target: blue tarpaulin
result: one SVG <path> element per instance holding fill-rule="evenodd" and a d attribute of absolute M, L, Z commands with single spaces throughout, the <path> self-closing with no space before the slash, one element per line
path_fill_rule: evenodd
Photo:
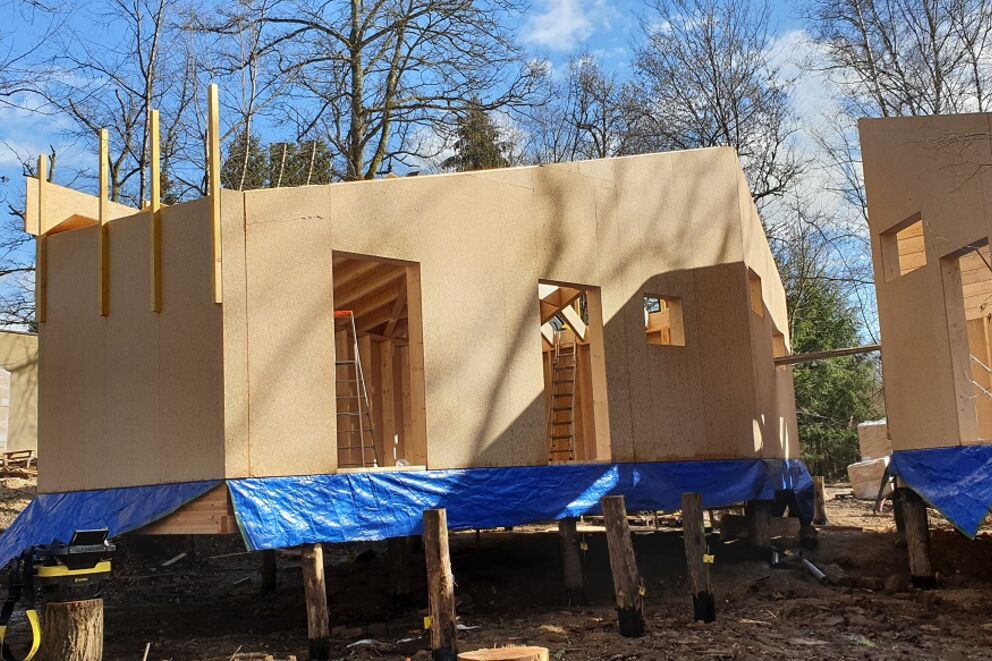
<path fill-rule="evenodd" d="M 728 460 L 716 461 L 616 464 L 568 464 L 538 467 L 457 469 L 420 472 L 380 472 L 229 480 L 229 486 L 235 511 L 248 548 L 255 550 L 295 546 L 303 543 L 375 540 L 422 533 L 422 514 L 425 509 L 446 508 L 449 529 L 465 529 L 509 526 L 598 512 L 600 497 L 624 494 L 628 511 L 678 510 L 683 492 L 701 492 L 705 507 L 719 507 L 754 499 L 773 499 L 776 491 L 795 491 L 806 511 L 812 511 L 812 480 L 801 462 L 793 460 Z"/>
<path fill-rule="evenodd" d="M 961 532 L 973 538 L 992 507 L 992 446 L 988 445 L 966 446 L 893 452 L 889 471 L 939 511 Z"/>
<path fill-rule="evenodd" d="M 359 473 L 227 480 L 233 507 L 247 547 L 252 550 L 292 547 L 303 543 L 377 540 L 420 533 L 424 509 L 445 508 L 451 529 L 490 528 L 597 513 L 599 500 L 606 495 L 625 495 L 628 511 L 679 510 L 682 492 L 701 492 L 705 507 L 725 506 L 753 499 L 774 499 L 776 492 L 795 492 L 800 509 L 808 516 L 812 509 L 812 481 L 804 465 L 796 460 L 754 460 L 739 460 L 621 464 L 571 464 L 531 467 Z M 135 530 L 172 512 L 220 483 L 215 481 L 39 495 L 0 538 L 0 565 L 5 564 L 28 546 L 68 540 L 75 529 L 108 527 L 112 536 Z"/>
<path fill-rule="evenodd" d="M 220 481 L 184 483 L 49 494 L 39 494 L 0 537 L 0 568 L 27 548 L 41 544 L 49 544 L 57 540 L 69 542 L 75 530 L 108 528 L 111 537 L 135 530 L 169 514 L 218 485 Z"/>

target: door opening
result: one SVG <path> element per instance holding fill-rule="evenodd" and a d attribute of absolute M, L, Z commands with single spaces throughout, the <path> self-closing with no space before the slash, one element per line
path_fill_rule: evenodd
<path fill-rule="evenodd" d="M 538 286 L 545 384 L 544 390 L 547 425 L 546 443 L 549 463 L 562 463 L 573 461 L 610 460 L 610 455 L 602 313 L 599 288 L 588 286 L 540 281 Z"/>
<path fill-rule="evenodd" d="M 426 465 L 426 433 L 423 373 L 423 348 L 419 264 L 336 252 L 333 259 L 336 366 L 336 407 L 338 468 L 345 469 Z"/>

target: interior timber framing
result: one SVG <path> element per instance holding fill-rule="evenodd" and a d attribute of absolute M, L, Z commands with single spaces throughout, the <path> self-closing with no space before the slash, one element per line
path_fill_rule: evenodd
<path fill-rule="evenodd" d="M 47 318 L 41 326 L 39 445 L 45 459 L 39 489 L 46 492 L 258 476 L 325 474 L 348 470 L 409 470 L 547 465 L 548 455 L 544 317 L 539 284 L 581 289 L 587 332 L 602 334 L 602 355 L 590 363 L 592 406 L 582 409 L 584 441 L 575 461 L 637 462 L 706 459 L 798 457 L 791 368 L 774 366 L 774 356 L 789 352 L 784 290 L 736 156 L 732 149 L 715 148 L 545 166 L 240 192 L 219 190 L 214 197 L 139 211 L 112 205 L 107 208 L 108 315 L 98 314 L 99 233 L 94 198 L 49 184 L 27 216 L 46 246 Z M 353 311 L 371 399 L 378 466 L 347 467 L 339 457 L 336 311 Z M 644 298 L 661 295 L 680 301 L 682 345 L 649 343 Z M 150 268 L 152 229 L 159 233 L 160 267 Z M 149 302 L 153 271 L 160 279 L 160 310 Z M 587 315 L 598 307 L 599 323 Z"/>

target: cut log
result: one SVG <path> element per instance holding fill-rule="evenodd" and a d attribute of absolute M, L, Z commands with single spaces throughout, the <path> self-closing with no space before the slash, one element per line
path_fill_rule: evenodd
<path fill-rule="evenodd" d="M 41 623 L 41 645 L 37 659 L 41 661 L 100 661 L 103 657 L 103 641 L 104 627 L 102 598 L 87 600 L 46 604 Z"/>
<path fill-rule="evenodd" d="M 579 539 L 577 531 L 577 523 L 575 518 L 568 518 L 558 521 L 560 547 L 562 562 L 563 577 L 567 600 L 569 606 L 579 606 L 587 604 Z"/>
<path fill-rule="evenodd" d="M 620 633 L 627 637 L 638 637 L 644 634 L 643 600 L 644 594 L 644 586 L 639 573 L 633 548 L 623 496 L 606 496 L 600 502 L 605 524 L 609 558 L 615 591 Z"/>
<path fill-rule="evenodd" d="M 549 661 L 549 650 L 543 647 L 529 646 L 513 646 L 515 647 L 493 648 L 461 653 L 457 656 L 458 661 Z"/>
<path fill-rule="evenodd" d="M 446 519 L 446 510 L 442 509 L 425 510 L 423 517 L 423 540 L 428 579 L 428 588 L 430 607 L 430 632 L 432 655 L 433 661 L 455 661 L 457 652 L 455 598 L 454 600 L 454 578 L 451 570 Z"/>
<path fill-rule="evenodd" d="M 301 563 L 304 583 L 307 618 L 309 656 L 311 661 L 324 660 L 330 658 L 330 620 L 326 589 L 322 546 L 318 544 L 304 544 L 301 548 Z"/>
<path fill-rule="evenodd" d="M 709 556 L 707 547 L 701 493 L 684 493 L 682 497 L 682 514 L 684 529 L 684 541 L 690 589 L 692 596 L 694 617 L 695 621 L 711 622 L 715 620 L 715 601 L 711 590 L 707 560 Z"/>
<path fill-rule="evenodd" d="M 813 523 L 817 525 L 828 525 L 829 521 L 826 512 L 825 482 L 823 476 L 813 476 L 814 488 L 814 506 Z"/>
<path fill-rule="evenodd" d="M 910 572 L 914 587 L 925 589 L 936 587 L 936 582 L 931 563 L 929 529 L 927 511 L 927 505 L 917 493 L 907 488 L 901 488 L 898 495 L 901 499 Z"/>

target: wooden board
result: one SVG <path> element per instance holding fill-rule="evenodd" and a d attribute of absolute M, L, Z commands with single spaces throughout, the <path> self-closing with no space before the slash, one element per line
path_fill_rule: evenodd
<path fill-rule="evenodd" d="M 192 502 L 188 503 L 164 518 L 136 531 L 137 534 L 230 534 L 238 532 L 238 528 L 227 486 L 222 484 Z"/>

